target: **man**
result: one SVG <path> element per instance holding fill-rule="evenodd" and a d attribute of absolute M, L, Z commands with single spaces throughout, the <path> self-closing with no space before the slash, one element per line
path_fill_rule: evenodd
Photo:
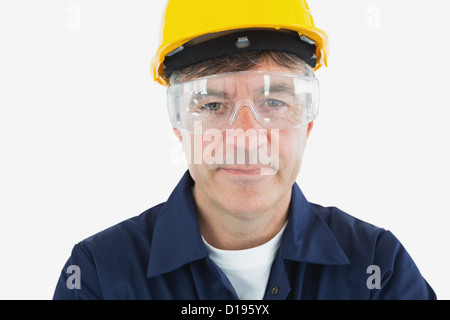
<path fill-rule="evenodd" d="M 187 156 L 189 168 L 167 201 L 123 222 L 78 243 L 63 269 L 54 295 L 55 299 L 384 299 L 436 299 L 435 295 L 402 245 L 390 232 L 357 219 L 333 207 L 327 208 L 308 202 L 295 181 L 300 169 L 306 143 L 317 114 L 318 84 L 313 72 L 326 63 L 328 39 L 325 33 L 315 27 L 306 2 L 302 0 L 249 1 L 169 0 L 166 10 L 161 45 L 152 62 L 155 79 L 163 85 L 168 85 L 168 105 L 171 122 Z"/>

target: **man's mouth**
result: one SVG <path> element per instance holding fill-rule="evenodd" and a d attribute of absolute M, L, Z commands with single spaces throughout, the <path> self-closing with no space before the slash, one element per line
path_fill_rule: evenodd
<path fill-rule="evenodd" d="M 230 174 L 243 175 L 259 175 L 261 174 L 261 170 L 262 168 L 258 166 L 226 166 L 228 167 L 223 167 L 220 169 Z"/>

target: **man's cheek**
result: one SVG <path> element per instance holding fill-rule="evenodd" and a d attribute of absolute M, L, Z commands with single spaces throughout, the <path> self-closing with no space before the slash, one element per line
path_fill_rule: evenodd
<path fill-rule="evenodd" d="M 204 163 L 208 165 L 220 165 L 224 164 L 224 150 L 223 135 L 221 131 L 217 129 L 208 129 L 203 136 L 202 139 L 203 146 L 202 147 L 202 154 L 201 156 Z"/>
<path fill-rule="evenodd" d="M 261 171 L 261 175 L 275 175 L 279 173 L 280 167 L 280 160 L 281 156 L 280 151 L 280 131 L 277 129 L 272 129 L 268 131 L 268 135 L 261 135 L 260 138 L 264 142 L 260 145 L 265 147 L 259 149 L 259 155 L 261 163 L 264 166 Z M 269 139 L 269 142 L 263 139 Z"/>
<path fill-rule="evenodd" d="M 297 132 L 293 131 L 287 131 L 280 135 L 279 144 L 279 150 L 280 168 L 289 169 L 289 167 L 293 167 L 290 169 L 293 169 L 301 163 L 305 147 L 306 137 L 305 139 L 306 132 L 301 131 Z"/>

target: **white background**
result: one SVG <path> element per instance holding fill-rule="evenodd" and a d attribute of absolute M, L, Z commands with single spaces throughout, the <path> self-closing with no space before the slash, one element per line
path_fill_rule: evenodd
<path fill-rule="evenodd" d="M 149 70 L 150 60 L 157 47 L 158 33 L 164 2 L 152 0 L 113 1 L 61 0 L 0 0 L 0 299 L 50 299 L 63 266 L 74 244 L 93 234 L 165 201 L 186 169 L 171 131 L 165 105 L 165 89 L 153 82 Z M 298 182 L 308 200 L 326 206 L 336 206 L 354 216 L 390 230 L 400 239 L 440 299 L 450 299 L 449 257 L 450 129 L 449 74 L 450 70 L 448 32 L 450 26 L 447 1 L 375 0 L 309 0 L 316 25 L 328 33 L 331 43 L 328 68 L 321 68 L 317 73 L 321 86 L 321 109 L 309 142 Z"/>

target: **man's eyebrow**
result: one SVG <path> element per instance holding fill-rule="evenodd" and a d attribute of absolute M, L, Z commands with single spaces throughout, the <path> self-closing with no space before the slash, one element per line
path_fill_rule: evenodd
<path fill-rule="evenodd" d="M 276 84 L 270 84 L 270 87 L 261 86 L 258 89 L 254 91 L 259 94 L 266 94 L 266 92 L 275 93 L 288 93 L 293 94 L 295 93 L 295 89 L 294 85 L 290 84 L 283 83 L 280 83 Z"/>
<path fill-rule="evenodd" d="M 195 97 L 201 98 L 206 96 L 210 97 L 214 97 L 227 98 L 229 97 L 228 93 L 225 92 L 220 90 L 211 89 L 207 89 L 207 91 L 205 92 L 200 90 L 193 93 L 193 98 L 197 98 Z"/>
<path fill-rule="evenodd" d="M 284 83 L 279 83 L 277 84 L 271 84 L 267 89 L 263 86 L 257 88 L 254 92 L 258 94 L 264 94 L 267 90 L 271 93 L 284 93 L 295 94 L 295 88 L 293 85 Z M 206 92 L 201 90 L 195 91 L 192 98 L 202 98 L 207 96 L 210 97 L 224 98 L 225 100 L 231 96 L 227 92 L 220 90 L 212 89 L 208 88 Z"/>

